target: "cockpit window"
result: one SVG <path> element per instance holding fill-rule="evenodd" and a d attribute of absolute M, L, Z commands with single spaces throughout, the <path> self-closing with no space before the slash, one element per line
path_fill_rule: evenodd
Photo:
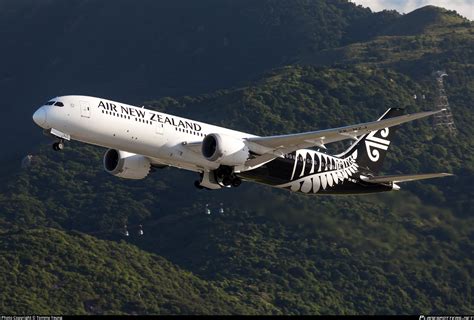
<path fill-rule="evenodd" d="M 64 104 L 61 102 L 57 102 L 53 105 L 55 106 L 62 107 L 64 107 Z"/>
<path fill-rule="evenodd" d="M 50 101 L 45 104 L 46 105 L 52 105 L 56 102 L 54 101 Z"/>

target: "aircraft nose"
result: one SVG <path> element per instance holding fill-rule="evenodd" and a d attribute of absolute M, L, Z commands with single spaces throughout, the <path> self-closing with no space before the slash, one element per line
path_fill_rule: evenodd
<path fill-rule="evenodd" d="M 40 107 L 33 115 L 33 120 L 38 126 L 43 127 L 46 123 L 46 112 L 44 109 L 44 107 Z"/>

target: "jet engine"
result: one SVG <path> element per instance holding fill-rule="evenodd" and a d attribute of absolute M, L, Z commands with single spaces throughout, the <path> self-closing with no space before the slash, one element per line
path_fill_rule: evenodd
<path fill-rule="evenodd" d="M 204 139 L 202 145 L 202 153 L 205 158 L 210 161 L 216 162 L 223 165 L 232 166 L 242 165 L 247 161 L 250 155 L 249 150 L 245 142 L 241 139 L 221 134 L 209 134 Z"/>
<path fill-rule="evenodd" d="M 113 149 L 109 149 L 105 154 L 103 159 L 104 167 L 105 171 L 115 176 L 127 179 L 144 179 L 148 175 L 150 171 L 151 165 L 148 159 L 144 156 L 126 152 L 124 151 Z"/>

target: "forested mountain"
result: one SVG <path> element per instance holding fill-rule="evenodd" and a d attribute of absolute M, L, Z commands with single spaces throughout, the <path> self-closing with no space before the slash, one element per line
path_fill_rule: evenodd
<path fill-rule="evenodd" d="M 429 6 L 405 15 L 393 12 L 374 13 L 343 0 L 205 1 L 133 1 L 5 1 L 0 1 L 1 42 L 10 50 L 4 50 L 1 84 L 5 91 L 3 114 L 11 119 L 2 130 L 9 148 L 3 148 L 0 193 L 1 310 L 10 313 L 238 314 L 417 313 L 473 313 L 474 199 L 474 144 L 473 117 L 474 85 L 474 25 L 454 12 Z M 361 197 L 308 197 L 246 183 L 236 189 L 207 192 L 193 188 L 194 174 L 170 168 L 157 170 L 143 181 L 127 181 L 110 176 L 102 170 L 103 149 L 71 142 L 61 154 L 52 152 L 49 140 L 30 122 L 34 106 L 51 96 L 72 93 L 103 96 L 262 135 L 321 129 L 375 119 L 389 107 L 406 107 L 408 112 L 433 109 L 436 92 L 432 71 L 446 69 L 446 87 L 459 133 L 454 138 L 433 127 L 429 118 L 401 126 L 383 169 L 385 173 L 454 172 L 456 177 L 404 185 L 401 192 Z M 33 155 L 31 163 L 21 170 L 17 159 L 26 150 Z M 346 145 L 336 143 L 328 152 L 336 152 Z M 203 214 L 206 203 L 213 210 L 211 215 Z M 28 136 L 32 143 L 17 144 Z M 131 236 L 123 236 L 125 223 Z M 137 235 L 141 224 L 145 235 Z M 224 213 L 217 213 L 223 203 Z"/>

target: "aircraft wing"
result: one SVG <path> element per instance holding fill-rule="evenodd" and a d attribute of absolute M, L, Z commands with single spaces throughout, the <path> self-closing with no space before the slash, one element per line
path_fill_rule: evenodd
<path fill-rule="evenodd" d="M 446 109 L 408 114 L 390 118 L 337 128 L 301 133 L 261 137 L 252 137 L 244 139 L 249 143 L 250 149 L 258 155 L 250 159 L 244 165 L 246 170 L 259 166 L 285 154 L 301 149 L 317 146 L 324 148 L 326 144 L 348 139 L 355 139 L 359 136 L 381 129 L 398 125 L 407 122 L 430 116 L 445 110 Z M 186 148 L 200 154 L 202 142 L 191 142 L 184 144 Z"/>
<path fill-rule="evenodd" d="M 433 115 L 440 112 L 444 111 L 444 109 L 435 111 L 421 112 L 413 114 L 408 114 L 386 119 L 337 128 L 294 134 L 263 137 L 248 138 L 247 140 L 263 146 L 276 149 L 285 148 L 289 148 L 293 151 L 304 148 L 316 146 L 322 146 L 329 143 L 357 137 L 374 131 Z"/>
<path fill-rule="evenodd" d="M 372 177 L 360 176 L 360 179 L 366 182 L 375 183 L 389 183 L 393 182 L 395 183 L 413 181 L 427 179 L 436 178 L 440 177 L 453 176 L 453 174 L 447 173 L 432 173 L 430 174 L 416 174 L 398 175 L 378 176 Z"/>
<path fill-rule="evenodd" d="M 444 111 L 445 109 L 440 110 L 408 114 L 376 121 L 369 122 L 337 128 L 301 133 L 263 137 L 256 137 L 245 139 L 248 141 L 269 150 L 260 156 L 250 160 L 246 164 L 247 167 L 253 167 L 269 161 L 269 154 L 273 154 L 274 158 L 300 149 L 317 146 L 324 148 L 326 144 L 348 139 L 355 139 L 359 136 L 378 130 L 433 115 Z"/>

